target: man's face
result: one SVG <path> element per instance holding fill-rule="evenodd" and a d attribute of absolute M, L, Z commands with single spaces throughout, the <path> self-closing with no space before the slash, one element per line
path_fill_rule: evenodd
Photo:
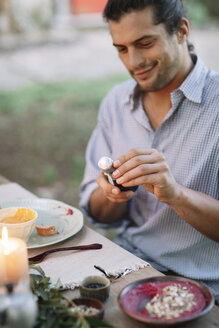
<path fill-rule="evenodd" d="M 134 78 L 144 91 L 157 91 L 162 89 L 175 79 L 182 69 L 182 52 L 180 49 L 181 45 L 179 42 L 176 34 L 169 35 L 165 28 L 164 24 L 154 25 L 153 20 L 153 11 L 151 7 L 149 7 L 142 10 L 123 15 L 119 22 L 109 21 L 110 30 L 114 45 L 117 49 L 121 60 L 133 78 Z"/>

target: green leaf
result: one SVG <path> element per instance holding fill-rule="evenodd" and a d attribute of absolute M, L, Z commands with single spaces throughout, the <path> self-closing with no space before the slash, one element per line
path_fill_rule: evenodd
<path fill-rule="evenodd" d="M 35 279 L 34 280 L 34 281 L 38 281 L 42 280 L 42 276 L 37 274 L 30 274 L 30 277 Z"/>
<path fill-rule="evenodd" d="M 90 328 L 90 326 L 88 322 L 86 321 L 85 320 L 82 324 L 81 328 Z"/>
<path fill-rule="evenodd" d="M 99 319 L 88 317 L 86 317 L 86 319 L 92 327 L 103 327 L 114 328 L 113 326 L 108 323 L 105 322 Z"/>
<path fill-rule="evenodd" d="M 39 266 L 31 265 L 30 268 L 34 270 L 38 271 L 43 278 L 45 277 L 45 273 L 41 267 Z"/>
<path fill-rule="evenodd" d="M 62 282 L 61 282 L 60 278 L 59 278 L 54 287 L 56 289 L 58 289 L 63 286 Z"/>

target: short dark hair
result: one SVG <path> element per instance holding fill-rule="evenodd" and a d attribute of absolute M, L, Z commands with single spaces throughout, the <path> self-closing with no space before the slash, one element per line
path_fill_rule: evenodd
<path fill-rule="evenodd" d="M 103 13 L 103 16 L 106 21 L 110 20 L 119 22 L 119 21 L 124 14 L 127 14 L 133 11 L 139 11 L 149 6 L 151 6 L 154 10 L 154 21 L 155 25 L 162 23 L 164 24 L 168 33 L 172 34 L 177 31 L 181 20 L 183 17 L 187 18 L 187 14 L 183 5 L 182 0 L 108 0 Z"/>

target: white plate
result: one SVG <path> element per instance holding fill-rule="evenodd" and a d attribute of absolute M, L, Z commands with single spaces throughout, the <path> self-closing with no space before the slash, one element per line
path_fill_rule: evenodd
<path fill-rule="evenodd" d="M 83 216 L 81 212 L 77 209 L 62 202 L 50 199 L 39 199 L 19 199 L 7 201 L 1 201 L 1 207 L 3 208 L 15 206 L 16 207 L 28 207 L 36 210 L 38 214 L 37 225 L 47 226 L 50 225 L 55 225 L 57 233 L 56 235 L 48 236 L 46 237 L 38 235 L 35 228 L 27 243 L 27 248 L 29 249 L 42 247 L 58 243 L 74 235 L 82 229 L 83 225 Z"/>

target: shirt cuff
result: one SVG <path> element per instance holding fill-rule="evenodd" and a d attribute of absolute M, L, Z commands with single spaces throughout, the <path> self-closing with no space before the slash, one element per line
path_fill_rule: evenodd
<path fill-rule="evenodd" d="M 122 220 L 114 223 L 101 223 L 92 218 L 90 211 L 89 204 L 90 197 L 93 191 L 98 187 L 96 183 L 97 182 L 93 182 L 86 186 L 86 190 L 83 191 L 83 198 L 82 196 L 79 205 L 82 211 L 88 222 L 95 226 L 96 227 L 104 229 L 111 229 L 120 227 L 122 223 Z"/>

